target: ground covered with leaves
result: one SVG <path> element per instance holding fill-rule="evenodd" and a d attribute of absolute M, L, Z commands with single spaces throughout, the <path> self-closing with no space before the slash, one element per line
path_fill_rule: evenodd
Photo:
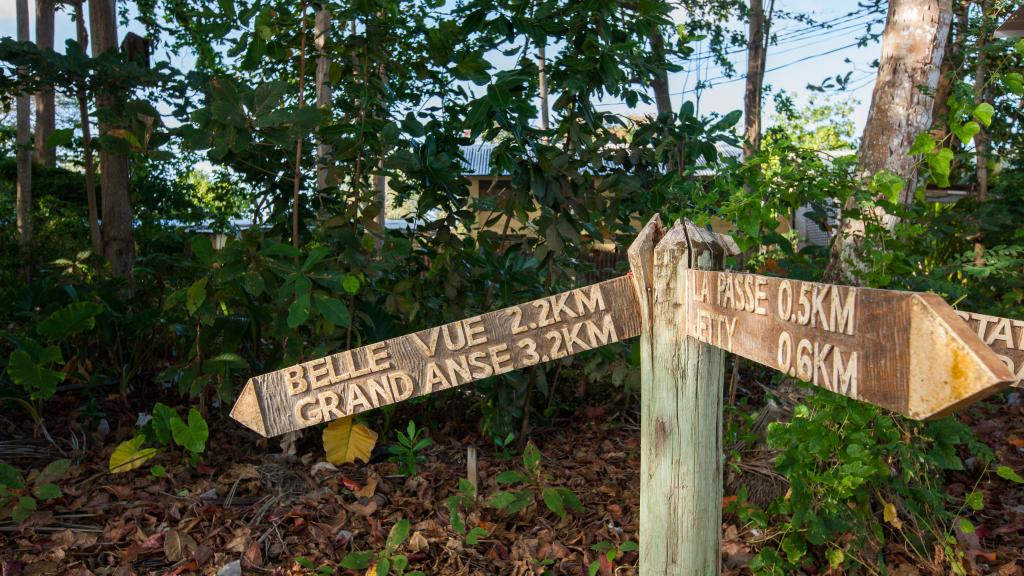
<path fill-rule="evenodd" d="M 228 420 L 212 415 L 210 440 L 201 462 L 193 466 L 179 454 L 158 456 L 160 478 L 147 466 L 127 473 L 109 474 L 107 461 L 117 442 L 132 435 L 129 418 L 104 436 L 85 432 L 71 410 L 60 427 L 50 426 L 53 443 L 33 435 L 31 423 L 4 421 L 0 457 L 23 473 L 27 487 L 41 485 L 46 464 L 65 456 L 73 462 L 58 481 L 60 496 L 41 500 L 20 525 L 8 519 L 0 525 L 0 555 L 3 576 L 114 574 L 374 574 L 373 565 L 432 574 L 514 574 L 628 575 L 637 573 L 640 445 L 639 417 L 634 408 L 623 410 L 594 406 L 580 410 L 578 418 L 547 423 L 529 434 L 537 449 L 499 450 L 454 415 L 434 432 L 413 475 L 402 475 L 400 464 L 389 461 L 383 436 L 370 464 L 327 465 L 316 431 L 299 440 L 295 457 L 282 457 L 276 442 L 261 440 Z M 949 474 L 946 488 L 953 497 L 975 489 L 984 495 L 985 507 L 970 516 L 973 532 L 956 531 L 957 546 L 965 552 L 969 570 L 975 574 L 1024 575 L 1024 488 L 991 474 L 979 474 L 968 456 L 966 470 Z M 961 416 L 1004 464 L 1024 468 L 1024 409 L 1017 393 L 999 397 Z M 743 523 L 735 512 L 734 477 L 726 488 L 722 551 L 726 574 L 749 574 L 747 564 L 770 534 Z M 942 559 L 920 557 L 893 543 L 878 551 L 896 575 L 931 574 Z M 759 482 L 754 461 L 740 468 L 739 484 Z M 476 450 L 477 494 L 472 494 L 473 467 L 466 464 L 471 446 Z M 840 574 L 808 561 L 801 570 L 805 574 Z M 565 488 L 576 496 L 553 502 L 551 495 Z M 894 518 L 877 518 L 893 531 Z"/>

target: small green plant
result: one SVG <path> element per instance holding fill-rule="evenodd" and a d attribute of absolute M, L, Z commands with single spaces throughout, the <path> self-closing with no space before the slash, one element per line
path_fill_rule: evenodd
<path fill-rule="evenodd" d="M 424 434 L 424 429 L 417 429 L 414 421 L 410 420 L 405 433 L 397 431 L 398 442 L 389 446 L 389 451 L 392 456 L 391 460 L 398 463 L 400 467 L 400 473 L 406 476 L 414 476 L 417 472 L 417 464 L 424 460 L 423 451 L 432 444 L 432 439 L 420 436 Z"/>
<path fill-rule="evenodd" d="M 509 514 L 517 514 L 536 501 L 538 495 L 547 508 L 561 518 L 565 518 L 568 512 L 582 513 L 584 509 L 575 493 L 567 488 L 548 485 L 549 479 L 541 467 L 541 453 L 531 441 L 525 448 L 523 454 L 523 470 L 509 470 L 498 474 L 495 480 L 499 485 L 510 486 L 521 486 L 519 490 L 500 490 L 492 493 L 487 502 L 488 506 Z"/>
<path fill-rule="evenodd" d="M 112 473 L 126 472 L 140 467 L 159 452 L 151 444 L 157 444 L 162 447 L 174 445 L 184 448 L 192 465 L 197 465 L 205 449 L 209 434 L 208 424 L 196 408 L 190 408 L 186 421 L 174 409 L 158 402 L 154 407 L 152 417 L 142 428 L 141 433 L 132 438 L 121 443 L 110 456 L 109 469 Z M 161 478 L 166 472 L 161 466 L 153 466 L 150 471 L 153 478 Z"/>
<path fill-rule="evenodd" d="M 65 474 L 70 466 L 70 459 L 61 459 L 53 462 L 37 475 L 30 490 L 19 471 L 6 463 L 0 462 L 0 510 L 8 511 L 11 518 L 19 524 L 23 522 L 36 511 L 41 503 L 60 498 L 63 494 L 56 482 Z"/>
<path fill-rule="evenodd" d="M 297 556 L 295 561 L 300 567 L 316 576 L 332 576 L 335 572 L 334 568 L 327 564 L 316 566 L 314 562 L 303 556 Z"/>
<path fill-rule="evenodd" d="M 497 458 L 501 460 L 508 460 L 512 459 L 514 452 L 514 443 L 516 436 L 514 432 L 509 432 L 505 437 L 495 436 L 493 439 L 495 445 L 501 450 Z"/>
<path fill-rule="evenodd" d="M 468 531 L 464 517 L 477 508 L 477 490 L 469 480 L 462 478 L 459 482 L 458 492 L 444 500 L 449 512 L 449 517 L 452 528 L 457 534 L 464 536 L 467 545 L 476 545 L 482 537 L 487 535 L 487 531 L 481 527 L 474 527 Z"/>
<path fill-rule="evenodd" d="M 601 556 L 590 564 L 588 568 L 588 576 L 595 576 L 600 571 L 602 563 L 602 556 L 609 567 L 614 566 L 614 561 L 626 553 L 638 550 L 638 544 L 628 540 L 617 546 L 610 542 L 606 541 L 602 541 L 593 545 L 591 548 Z"/>
<path fill-rule="evenodd" d="M 409 521 L 405 519 L 401 519 L 393 526 L 385 543 L 384 549 L 378 552 L 370 551 L 358 551 L 350 553 L 341 560 L 340 567 L 357 570 L 366 570 L 372 566 L 376 566 L 374 573 L 378 576 L 385 576 L 392 573 L 398 576 L 424 576 L 422 572 L 418 570 L 406 573 L 405 571 L 408 566 L 408 558 L 404 555 L 395 553 L 408 537 L 411 527 Z"/>

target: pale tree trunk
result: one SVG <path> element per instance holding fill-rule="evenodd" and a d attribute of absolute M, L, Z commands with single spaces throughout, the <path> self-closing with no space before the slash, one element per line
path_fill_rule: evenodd
<path fill-rule="evenodd" d="M 748 47 L 748 68 L 745 85 L 744 106 L 745 137 L 744 150 L 744 157 L 748 158 L 759 151 L 762 137 L 762 92 L 764 79 L 767 49 L 770 36 L 770 20 L 774 5 L 774 0 L 770 0 L 767 15 L 761 0 L 750 0 Z"/>
<path fill-rule="evenodd" d="M 79 87 L 77 96 L 81 123 L 88 216 L 92 249 L 94 254 L 103 255 L 103 243 L 99 225 L 95 188 L 95 169 L 93 159 L 90 118 L 88 111 L 88 98 L 87 89 L 84 85 Z M 85 56 L 89 42 L 85 24 L 83 6 L 84 0 L 80 0 L 75 3 L 76 34 L 78 43 Z"/>
<path fill-rule="evenodd" d="M 102 198 L 102 230 L 103 254 L 110 264 L 112 276 L 127 277 L 131 275 L 134 261 L 134 251 L 132 221 L 133 216 L 129 193 L 129 156 L 101 148 L 99 153 L 100 183 Z M 93 58 L 118 49 L 116 0 L 89 0 L 89 11 Z M 122 95 L 103 91 L 96 94 L 97 108 L 110 110 L 119 115 L 122 105 Z M 107 122 L 99 122 L 100 137 L 118 127 Z"/>
<path fill-rule="evenodd" d="M 546 131 L 550 128 L 549 117 L 549 96 L 546 75 L 546 46 L 542 44 L 538 46 L 537 61 L 539 72 L 538 71 L 539 90 L 541 110 L 541 128 Z"/>
<path fill-rule="evenodd" d="M 23 248 L 29 248 L 32 240 L 31 212 L 32 202 L 32 159 L 31 136 L 31 99 L 27 93 L 19 93 L 16 99 L 16 169 L 17 173 L 16 196 L 16 221 L 19 243 Z M 24 43 L 30 41 L 29 24 L 29 14 L 27 0 L 16 0 L 17 40 Z"/>
<path fill-rule="evenodd" d="M 47 86 L 39 90 L 35 97 L 35 114 L 36 118 L 35 135 L 35 154 L 36 160 L 40 165 L 53 166 L 56 162 L 56 152 L 55 148 L 46 144 L 56 127 L 55 113 L 55 98 L 52 86 Z M 54 0 L 36 0 L 36 45 L 43 50 L 54 50 Z"/>
<path fill-rule="evenodd" d="M 866 180 L 884 169 L 904 179 L 906 185 L 900 196 L 901 203 L 909 203 L 916 187 L 918 159 L 907 154 L 917 135 L 931 128 L 934 94 L 937 87 L 952 13 L 952 0 L 891 0 L 882 39 L 882 51 L 877 79 L 859 153 L 858 170 L 860 177 Z M 826 277 L 832 281 L 859 284 L 856 272 L 863 266 L 860 253 L 865 227 L 864 222 L 852 216 L 857 206 L 852 198 L 846 207 L 840 235 L 834 241 Z M 897 221 L 896 216 L 879 212 L 877 216 L 885 227 L 892 231 Z"/>
<path fill-rule="evenodd" d="M 332 89 L 329 82 L 330 60 L 326 52 L 326 46 L 331 18 L 330 10 L 322 9 L 315 14 L 314 45 L 317 51 L 316 86 L 316 97 L 317 107 L 326 113 L 330 113 L 332 93 Z M 318 135 L 317 140 L 317 185 L 318 191 L 336 183 L 329 182 L 331 146 L 323 141 L 322 137 Z"/>

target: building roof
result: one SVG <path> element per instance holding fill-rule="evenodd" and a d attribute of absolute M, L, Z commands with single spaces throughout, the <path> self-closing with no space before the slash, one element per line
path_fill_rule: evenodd
<path fill-rule="evenodd" d="M 494 147 L 492 143 L 483 142 L 472 145 L 461 147 L 466 176 L 492 176 L 491 157 Z M 742 158 L 742 149 L 738 147 L 722 142 L 715 142 L 719 156 L 736 159 Z M 699 157 L 696 163 L 698 167 L 697 175 L 704 176 L 713 174 L 703 157 Z M 608 167 L 614 167 L 614 163 L 608 162 Z"/>
<path fill-rule="evenodd" d="M 995 32 L 996 38 L 1017 38 L 1024 37 L 1024 7 L 1021 7 L 1002 23 Z"/>

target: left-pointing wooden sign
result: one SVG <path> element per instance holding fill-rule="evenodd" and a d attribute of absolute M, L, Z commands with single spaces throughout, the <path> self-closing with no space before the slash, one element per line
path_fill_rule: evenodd
<path fill-rule="evenodd" d="M 265 437 L 274 436 L 477 380 L 544 362 L 637 336 L 641 330 L 635 293 L 630 278 L 625 276 L 607 281 L 322 358 L 252 378 L 245 385 L 230 415 L 236 420 Z"/>

